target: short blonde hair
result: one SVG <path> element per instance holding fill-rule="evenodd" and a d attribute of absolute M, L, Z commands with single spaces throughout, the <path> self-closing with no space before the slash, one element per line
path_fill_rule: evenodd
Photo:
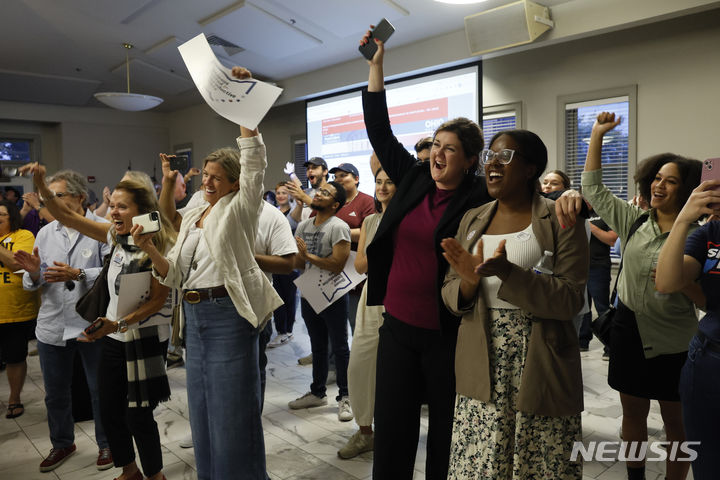
<path fill-rule="evenodd" d="M 214 151 L 207 156 L 204 160 L 203 167 L 209 162 L 217 163 L 222 167 L 231 183 L 238 181 L 240 176 L 240 150 L 229 147 L 225 147 Z"/>

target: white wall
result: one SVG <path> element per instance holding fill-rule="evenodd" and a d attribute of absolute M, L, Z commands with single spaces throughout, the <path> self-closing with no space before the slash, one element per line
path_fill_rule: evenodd
<path fill-rule="evenodd" d="M 557 166 L 556 124 L 556 104 L 558 96 L 636 84 L 638 88 L 637 158 L 641 159 L 655 153 L 670 151 L 701 159 L 720 155 L 720 139 L 716 120 L 720 103 L 720 57 L 716 48 L 720 43 L 720 12 L 715 12 L 657 24 L 492 59 L 483 63 L 484 106 L 522 101 L 526 128 L 537 133 L 547 143 L 550 162 L 549 170 Z"/>
<path fill-rule="evenodd" d="M 170 139 L 172 146 L 189 143 L 193 144 L 193 160 L 196 167 L 201 168 L 203 159 L 213 150 L 226 146 L 236 146 L 236 138 L 239 134 L 239 128 L 235 125 L 216 114 L 207 105 L 198 105 L 175 112 L 169 115 Z M 305 115 L 304 102 L 297 102 L 293 104 L 281 106 L 271 109 L 258 128 L 267 147 L 268 163 L 264 184 L 266 190 L 273 190 L 276 183 L 287 178 L 283 171 L 286 162 L 294 160 L 291 145 L 291 137 L 295 135 L 305 136 Z M 196 182 L 196 187 L 200 184 Z"/>
<path fill-rule="evenodd" d="M 122 112 L 105 108 L 85 108 L 12 102 L 0 102 L 0 132 L 37 134 L 41 135 L 41 161 L 46 164 L 51 173 L 62 168 L 70 168 L 96 178 L 96 183 L 89 186 L 100 196 L 105 185 L 112 187 L 119 181 L 131 160 L 133 169 L 153 174 L 153 166 L 157 165 L 157 172 L 160 176 L 158 152 L 169 150 L 169 131 L 166 114 L 151 112 Z"/>

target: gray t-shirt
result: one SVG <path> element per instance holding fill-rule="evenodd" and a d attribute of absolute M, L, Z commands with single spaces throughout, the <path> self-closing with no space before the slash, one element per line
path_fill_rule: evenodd
<path fill-rule="evenodd" d="M 329 257 L 332 253 L 333 246 L 342 241 L 350 242 L 350 228 L 345 222 L 333 216 L 318 226 L 314 225 L 315 218 L 310 218 L 301 222 L 298 226 L 296 232 L 296 236 L 300 238 L 306 243 L 308 252 L 323 258 Z M 312 268 L 319 269 L 319 267 L 313 265 L 309 262 L 306 262 L 306 271 Z"/>

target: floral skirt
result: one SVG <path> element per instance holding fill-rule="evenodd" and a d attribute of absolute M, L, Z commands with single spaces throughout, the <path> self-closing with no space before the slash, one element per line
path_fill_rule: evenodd
<path fill-rule="evenodd" d="M 523 311 L 516 309 L 489 309 L 490 321 L 490 362 L 492 387 L 490 402 L 484 402 L 457 394 L 453 426 L 452 443 L 448 478 L 460 480 L 475 479 L 501 480 L 558 479 L 582 479 L 582 463 L 569 461 L 574 441 L 581 441 L 581 414 L 562 417 L 551 417 L 520 412 L 517 408 L 517 399 L 531 331 L 531 319 Z"/>

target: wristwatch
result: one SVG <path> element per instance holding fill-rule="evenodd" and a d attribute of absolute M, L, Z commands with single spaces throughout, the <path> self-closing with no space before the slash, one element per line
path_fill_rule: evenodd
<path fill-rule="evenodd" d="M 86 278 L 86 272 L 83 270 L 85 269 L 79 269 L 79 273 L 76 278 L 76 281 L 84 281 Z"/>
<path fill-rule="evenodd" d="M 116 333 L 125 333 L 128 329 L 128 325 L 126 321 L 127 320 L 121 319 L 117 321 L 117 328 Z"/>

